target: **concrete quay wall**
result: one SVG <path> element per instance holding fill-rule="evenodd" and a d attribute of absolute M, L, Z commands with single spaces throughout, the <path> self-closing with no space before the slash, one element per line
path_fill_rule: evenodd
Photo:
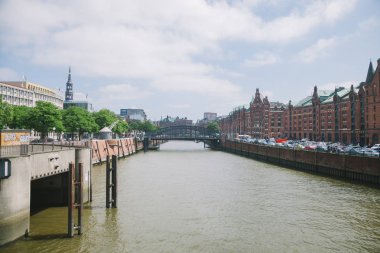
<path fill-rule="evenodd" d="M 259 160 L 287 167 L 333 177 L 337 177 L 371 185 L 380 186 L 380 159 L 371 157 L 344 155 L 311 151 L 297 150 L 285 148 L 260 145 L 226 140 L 221 143 L 222 150 L 233 153 L 253 158 Z"/>
<path fill-rule="evenodd" d="M 58 201 L 59 196 L 54 194 L 60 188 L 59 192 L 64 191 L 62 184 L 61 178 L 67 176 L 69 163 L 75 163 L 77 167 L 79 162 L 83 164 L 83 201 L 88 203 L 89 199 L 90 188 L 91 152 L 88 148 L 73 149 L 48 151 L 24 156 L 9 158 L 11 165 L 11 173 L 10 177 L 4 179 L 0 179 L 0 245 L 10 242 L 20 237 L 29 232 L 31 200 L 31 186 L 33 183 L 33 191 L 39 193 L 33 196 L 32 201 L 45 203 L 48 201 L 45 196 L 51 196 L 51 202 Z M 63 199 L 64 203 L 59 204 L 66 204 L 67 199 Z"/>

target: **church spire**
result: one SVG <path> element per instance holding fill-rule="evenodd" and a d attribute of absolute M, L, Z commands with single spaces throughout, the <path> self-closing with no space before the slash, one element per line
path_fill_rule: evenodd
<path fill-rule="evenodd" d="M 68 83 L 72 83 L 71 78 L 71 67 L 69 67 L 69 71 L 67 84 Z"/>
<path fill-rule="evenodd" d="M 68 80 L 66 84 L 65 101 L 72 101 L 73 99 L 73 84 L 71 78 L 71 67 L 69 67 L 69 69 Z"/>
<path fill-rule="evenodd" d="M 372 64 L 371 60 L 370 62 L 367 74 L 366 81 L 365 80 L 366 84 L 370 84 L 372 82 L 374 75 L 374 70 Z"/>

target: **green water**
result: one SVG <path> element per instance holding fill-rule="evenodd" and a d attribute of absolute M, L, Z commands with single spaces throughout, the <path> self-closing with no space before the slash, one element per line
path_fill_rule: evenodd
<path fill-rule="evenodd" d="M 94 166 L 93 171 L 93 202 L 84 209 L 84 234 L 70 239 L 65 237 L 67 223 L 67 208 L 49 208 L 31 217 L 31 233 L 29 238 L 20 240 L 0 248 L 0 252 L 199 252 L 380 252 L 380 190 L 274 166 L 226 153 L 204 149 L 202 144 L 190 142 L 168 142 L 158 151 L 138 154 L 119 161 L 118 178 L 118 209 L 105 209 L 105 177 L 104 166 Z"/>

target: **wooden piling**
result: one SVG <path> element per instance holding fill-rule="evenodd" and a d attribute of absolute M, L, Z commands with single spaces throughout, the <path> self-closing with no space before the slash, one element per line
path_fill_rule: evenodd
<path fill-rule="evenodd" d="M 82 224 L 83 202 L 83 164 L 81 163 L 78 164 L 78 169 L 76 170 L 74 163 L 70 163 L 69 166 L 68 194 L 68 237 L 73 237 L 75 231 L 78 231 L 78 235 L 82 235 Z M 74 212 L 75 208 L 77 211 L 77 224 L 74 223 Z"/>
<path fill-rule="evenodd" d="M 107 154 L 106 161 L 106 208 L 109 208 L 110 206 L 110 175 L 111 171 L 110 166 L 110 158 Z"/>
<path fill-rule="evenodd" d="M 112 206 L 113 208 L 117 208 L 117 158 L 114 154 L 112 157 Z"/>
<path fill-rule="evenodd" d="M 106 208 L 111 208 L 109 207 L 116 208 L 117 206 L 117 157 L 116 155 L 112 155 L 112 168 L 110 158 L 111 157 L 107 156 L 106 167 Z M 110 192 L 111 190 L 111 194 L 110 196 Z"/>
<path fill-rule="evenodd" d="M 74 236 L 74 232 L 73 227 L 74 229 L 73 214 L 73 209 L 74 205 L 75 193 L 73 189 L 75 187 L 74 184 L 74 180 L 75 170 L 74 172 L 75 166 L 73 163 L 70 163 L 69 165 L 69 169 L 68 188 L 68 237 L 72 237 Z"/>

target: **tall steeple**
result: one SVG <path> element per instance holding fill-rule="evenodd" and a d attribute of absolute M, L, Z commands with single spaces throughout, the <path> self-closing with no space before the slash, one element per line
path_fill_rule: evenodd
<path fill-rule="evenodd" d="M 65 97 L 65 101 L 72 101 L 73 99 L 73 84 L 71 80 L 71 69 L 69 66 L 68 82 L 67 80 L 66 86 Z"/>
<path fill-rule="evenodd" d="M 374 75 L 374 70 L 372 64 L 371 60 L 370 62 L 367 74 L 366 81 L 365 80 L 366 84 L 370 84 L 372 82 Z"/>

